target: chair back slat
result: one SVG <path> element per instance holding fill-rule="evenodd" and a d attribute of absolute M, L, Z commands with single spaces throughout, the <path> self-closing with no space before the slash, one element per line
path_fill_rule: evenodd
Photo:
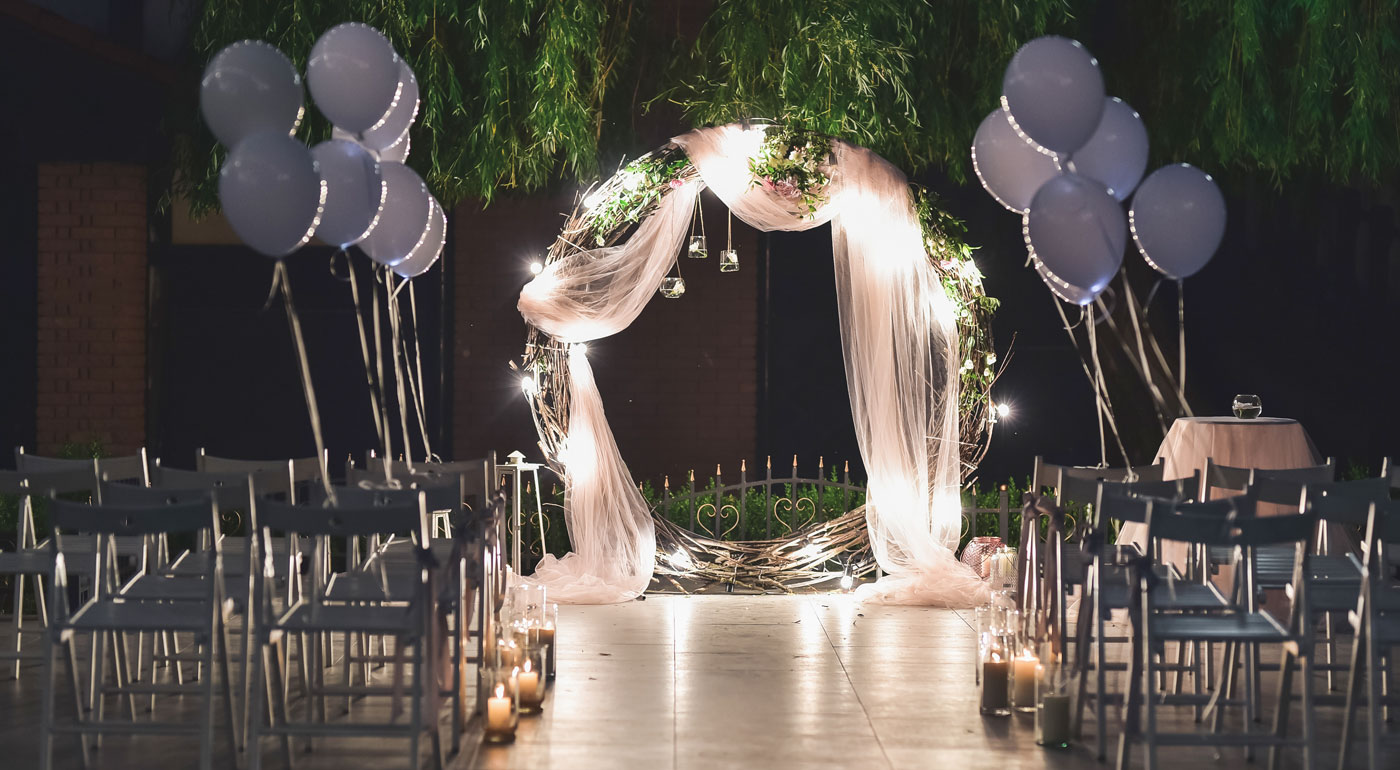
<path fill-rule="evenodd" d="M 461 476 L 435 476 L 407 475 L 395 477 L 394 481 L 400 484 L 398 488 L 382 487 L 382 479 L 376 484 L 374 471 L 355 471 L 352 475 L 355 484 L 341 487 L 335 487 L 337 502 L 341 507 L 368 507 L 399 503 L 412 503 L 420 491 L 425 495 L 428 511 L 460 510 L 464 497 L 464 484 Z M 326 494 L 323 489 L 313 489 L 312 505 L 324 504 Z M 362 481 L 370 486 L 361 485 Z"/>
<path fill-rule="evenodd" d="M 95 478 L 103 477 L 113 480 L 135 482 L 144 485 L 149 484 L 149 474 L 145 448 L 141 449 L 137 454 L 117 457 L 87 458 L 56 458 L 30 454 L 22 447 L 16 447 L 15 452 L 15 468 L 20 471 L 37 471 L 41 472 L 91 469 L 95 466 Z"/>
<path fill-rule="evenodd" d="M 1365 525 L 1372 502 L 1385 502 L 1389 500 L 1389 486 L 1385 478 L 1369 478 L 1360 480 L 1326 483 L 1312 483 L 1305 485 L 1303 504 L 1317 514 L 1320 519 L 1341 523 Z"/>
<path fill-rule="evenodd" d="M 1140 497 L 1149 497 L 1173 500 L 1179 502 L 1194 502 L 1199 492 L 1200 471 L 1198 470 L 1186 477 L 1168 480 L 1145 480 L 1118 484 L 1114 491 Z"/>
<path fill-rule="evenodd" d="M 1146 523 L 1148 509 L 1151 504 L 1151 498 L 1124 494 L 1117 484 L 1100 483 L 1095 510 L 1097 519 L 1100 523 L 1112 520 L 1140 523 Z"/>
<path fill-rule="evenodd" d="M 1116 482 L 1126 481 L 1130 476 L 1136 481 L 1161 481 L 1164 477 L 1164 467 L 1160 463 L 1144 466 L 1122 467 L 1073 466 L 1048 463 L 1040 456 L 1036 456 L 1033 470 L 1032 489 L 1038 493 L 1043 487 L 1055 487 L 1066 479 L 1086 480 L 1091 482 L 1100 480 Z M 1092 488 L 1075 485 L 1076 489 L 1082 493 Z M 1094 497 L 1090 496 L 1078 502 L 1091 502 Z"/>
<path fill-rule="evenodd" d="M 1310 539 L 1315 531 L 1317 516 L 1311 513 L 1289 514 L 1260 517 L 1254 515 L 1255 501 L 1246 495 L 1208 502 L 1173 505 L 1157 500 L 1148 513 L 1149 537 L 1204 545 L 1253 547 L 1274 544 L 1295 543 Z"/>
<path fill-rule="evenodd" d="M 199 499 L 159 505 L 91 505 L 58 499 L 51 500 L 49 512 L 51 522 L 56 530 L 105 535 L 134 536 L 200 531 L 212 528 L 216 525 L 213 501 L 207 494 Z"/>
<path fill-rule="evenodd" d="M 28 471 L 0 470 L 0 494 L 48 496 L 54 494 L 95 491 L 97 486 L 97 475 L 95 461 L 85 461 L 85 465 L 61 470 L 32 470 Z"/>
<path fill-rule="evenodd" d="M 421 493 L 417 493 L 417 499 L 412 502 L 395 502 L 383 506 L 349 507 L 296 506 L 265 499 L 256 501 L 258 526 L 266 529 L 296 533 L 305 536 L 322 536 L 345 537 L 395 533 L 410 530 L 420 533 L 427 533 L 426 511 Z"/>

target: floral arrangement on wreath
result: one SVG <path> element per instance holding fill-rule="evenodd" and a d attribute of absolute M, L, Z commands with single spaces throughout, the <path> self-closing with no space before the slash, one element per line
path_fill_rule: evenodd
<path fill-rule="evenodd" d="M 749 169 L 753 176 L 753 185 L 762 187 L 796 204 L 805 217 L 811 218 L 826 201 L 831 178 L 828 172 L 831 164 L 832 142 L 830 137 L 792 128 L 776 126 L 767 131 L 758 154 L 749 160 Z"/>
<path fill-rule="evenodd" d="M 990 388 L 1001 372 L 991 334 L 991 320 L 1000 302 L 984 293 L 981 273 L 973 259 L 973 248 L 962 240 L 967 227 L 944 210 L 937 195 L 917 185 L 910 185 L 910 199 L 921 227 L 925 247 L 956 313 L 961 358 L 959 414 L 965 476 L 977 466 L 986 448 Z M 698 178 L 698 172 L 680 147 L 669 145 L 625 164 L 617 173 L 585 194 L 549 251 L 545 262 L 552 263 L 585 249 L 581 244 L 600 247 L 619 243 L 658 206 L 665 195 Z M 828 201 L 833 140 L 827 136 L 781 126 L 769 127 L 759 153 L 748 161 L 754 184 L 793 202 L 800 216 L 811 217 Z M 554 449 L 566 434 L 567 414 L 565 367 L 554 365 L 563 352 L 536 329 L 531 329 L 521 368 L 538 383 L 538 395 L 531 400 L 543 442 Z"/>

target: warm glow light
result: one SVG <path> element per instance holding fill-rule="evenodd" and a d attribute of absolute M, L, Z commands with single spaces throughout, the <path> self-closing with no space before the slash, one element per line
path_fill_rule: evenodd
<path fill-rule="evenodd" d="M 497 684 L 495 693 L 495 697 L 499 698 L 503 698 L 505 693 L 504 685 Z"/>
<path fill-rule="evenodd" d="M 538 390 L 538 385 L 534 377 L 529 375 L 527 375 L 521 378 L 521 387 L 523 392 L 528 396 L 532 396 L 536 394 Z"/>
<path fill-rule="evenodd" d="M 690 571 L 694 569 L 694 564 L 688 553 L 678 547 L 668 555 L 668 559 L 674 568 L 685 571 Z"/>
<path fill-rule="evenodd" d="M 1003 419 L 1008 417 L 1012 411 L 1007 403 L 1001 403 L 996 406 L 998 417 Z"/>
<path fill-rule="evenodd" d="M 534 275 L 538 275 L 542 273 L 544 267 L 542 263 L 538 261 L 535 261 L 531 263 L 529 268 L 531 273 Z"/>
<path fill-rule="evenodd" d="M 579 343 L 572 346 L 571 352 L 581 356 L 585 356 L 589 353 L 587 344 L 583 343 Z"/>
<path fill-rule="evenodd" d="M 843 574 L 840 580 L 840 588 L 844 591 L 850 591 L 854 584 L 854 578 L 849 574 Z"/>

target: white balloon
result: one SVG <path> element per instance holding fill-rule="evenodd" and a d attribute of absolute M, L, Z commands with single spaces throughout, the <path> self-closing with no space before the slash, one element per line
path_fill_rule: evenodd
<path fill-rule="evenodd" d="M 408 130 L 415 120 L 419 107 L 419 88 L 414 74 L 406 62 L 400 60 L 399 86 L 393 103 L 378 125 L 364 132 L 363 144 L 375 150 L 382 150 L 396 143 Z"/>
<path fill-rule="evenodd" d="M 1008 108 L 1017 127 L 1043 148 L 1062 154 L 1075 152 L 1091 137 L 1099 123 L 1105 96 L 1103 77 L 1096 60 L 1079 42 L 1058 36 L 1044 36 L 1028 42 L 1013 57 L 1006 70 L 1003 83 L 1003 104 Z"/>
<path fill-rule="evenodd" d="M 245 243 L 258 252 L 271 257 L 280 257 L 291 253 L 311 239 L 318 224 L 325 198 L 319 171 L 311 151 L 302 143 L 280 131 L 263 131 L 247 137 L 233 149 L 220 173 L 219 194 L 224 213 L 234 230 Z"/>
<path fill-rule="evenodd" d="M 1073 156 L 1068 165 L 1071 171 L 1103 183 L 1118 201 L 1126 200 L 1143 176 L 1148 160 L 1148 133 L 1138 113 L 1117 97 L 1108 97 L 1104 105 L 1103 115 L 1094 134 Z"/>
<path fill-rule="evenodd" d="M 1127 222 L 1122 208 L 1100 183 L 1074 174 L 1064 173 L 1046 182 L 1034 197 L 1030 208 L 1023 218 L 1023 233 L 1032 257 L 1065 283 L 1097 295 L 1120 269 L 1127 240 Z"/>
<path fill-rule="evenodd" d="M 374 227 L 382 210 L 385 196 L 385 187 L 378 162 L 369 150 L 354 142 L 333 138 L 316 146 L 311 150 L 317 162 L 326 191 L 326 198 L 320 224 L 315 235 L 325 243 L 343 248 L 362 240 Z"/>
<path fill-rule="evenodd" d="M 400 72 L 399 59 L 388 40 L 375 28 L 359 23 L 343 23 L 326 31 L 314 44 L 307 65 L 307 81 L 316 104 L 333 124 L 353 134 L 360 134 L 377 126 L 385 119 L 399 89 Z"/>
<path fill-rule="evenodd" d="M 431 210 L 428 226 L 420 241 L 406 259 L 392 268 L 395 273 L 405 278 L 412 278 L 424 273 L 434 265 L 440 256 L 446 243 L 447 223 L 445 212 L 435 198 L 430 198 Z"/>
<path fill-rule="evenodd" d="M 1180 280 L 1195 274 L 1210 261 L 1222 241 L 1226 223 L 1226 205 L 1223 195 L 1210 175 L 1188 164 L 1183 163 L 1161 167 L 1143 181 L 1132 201 L 1130 215 L 1133 237 L 1138 249 L 1151 266 L 1168 277 Z"/>
<path fill-rule="evenodd" d="M 1062 300 L 1080 306 L 1089 305 L 1097 296 L 1099 292 L 1093 292 L 1070 284 L 1049 271 L 1041 261 L 1032 255 L 1032 264 L 1037 273 L 1053 294 Z"/>
<path fill-rule="evenodd" d="M 374 153 L 381 162 L 393 162 L 404 163 L 408 157 L 410 146 L 410 126 L 393 144 L 381 150 L 376 150 L 366 146 L 366 149 Z M 332 127 L 332 139 L 341 139 L 363 145 L 356 136 L 337 127 Z"/>
<path fill-rule="evenodd" d="M 277 48 L 263 41 L 245 40 L 227 46 L 211 59 L 204 72 L 200 88 L 200 107 L 205 120 L 215 137 L 230 149 L 243 139 L 258 131 L 277 131 L 290 135 L 295 131 L 303 116 L 303 91 L 301 79 L 290 60 Z"/>
<path fill-rule="evenodd" d="M 1056 155 L 1040 148 L 1020 135 L 1011 124 L 1006 110 L 998 108 L 986 117 L 977 130 L 972 147 L 972 158 L 974 170 L 984 188 L 1004 207 L 1016 213 L 1024 213 L 1035 193 L 1042 184 L 1060 172 L 1060 165 Z"/>
<path fill-rule="evenodd" d="M 422 180 L 414 171 L 399 163 L 381 161 L 380 168 L 387 188 L 385 202 L 379 221 L 361 245 L 368 256 L 375 261 L 390 267 L 397 265 L 409 255 L 422 239 L 429 225 L 432 198 Z"/>

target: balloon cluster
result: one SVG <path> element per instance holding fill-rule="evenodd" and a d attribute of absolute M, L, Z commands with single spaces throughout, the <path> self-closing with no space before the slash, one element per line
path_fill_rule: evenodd
<path fill-rule="evenodd" d="M 1005 208 L 1022 215 L 1024 236 L 1034 268 L 1055 295 L 1068 302 L 1084 306 L 1094 301 L 1121 267 L 1129 233 L 1148 264 L 1177 281 L 1198 272 L 1212 257 L 1224 236 L 1225 200 L 1209 174 L 1186 164 L 1164 166 L 1143 179 L 1148 159 L 1148 134 L 1137 112 L 1117 97 L 1107 97 L 1098 61 L 1077 41 L 1049 35 L 1028 42 L 1013 57 L 1004 75 L 1002 104 L 982 121 L 973 140 L 972 157 L 975 171 L 984 188 Z M 1132 195 L 1127 216 L 1120 205 Z"/>
<path fill-rule="evenodd" d="M 419 109 L 418 85 L 412 70 L 377 29 L 358 23 L 343 23 L 328 30 L 313 44 L 305 77 L 316 105 L 334 125 L 332 139 L 309 148 L 294 136 L 304 114 L 302 78 L 286 55 L 264 41 L 241 41 L 224 48 L 208 64 L 201 83 L 200 106 L 208 126 L 229 152 L 219 178 L 219 198 L 228 221 L 244 243 L 266 256 L 283 258 L 315 238 L 342 249 L 357 244 L 369 257 L 407 279 L 422 274 L 438 260 L 446 241 L 446 215 L 420 177 L 403 163 L 409 151 L 409 132 Z"/>

